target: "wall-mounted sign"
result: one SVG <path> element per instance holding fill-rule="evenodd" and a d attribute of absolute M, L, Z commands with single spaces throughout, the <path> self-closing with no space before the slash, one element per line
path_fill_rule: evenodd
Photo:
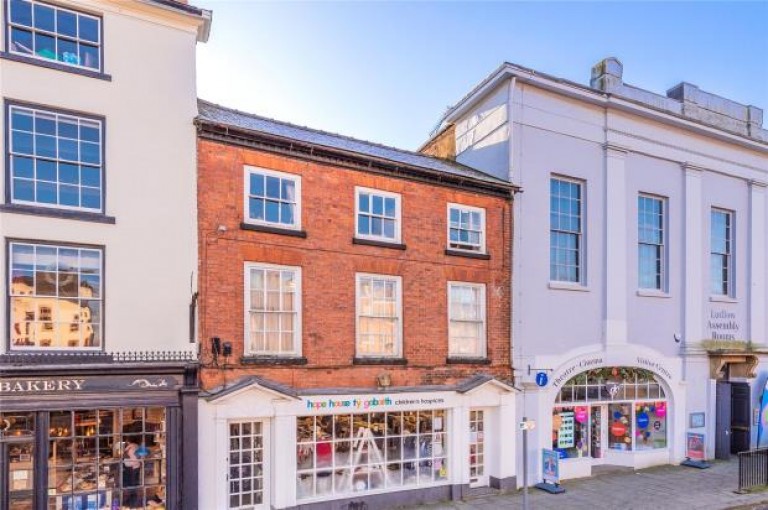
<path fill-rule="evenodd" d="M 705 427 L 705 412 L 693 412 L 689 414 L 689 428 L 701 428 Z"/>
<path fill-rule="evenodd" d="M 542 449 L 542 477 L 544 481 L 554 484 L 559 484 L 560 480 L 559 473 L 559 456 L 557 452 L 547 449 Z"/>
<path fill-rule="evenodd" d="M 539 387 L 543 387 L 547 385 L 548 381 L 548 375 L 544 372 L 538 372 L 535 379 L 536 383 Z"/>
<path fill-rule="evenodd" d="M 445 405 L 445 398 L 439 397 L 422 398 L 410 397 L 394 397 L 390 395 L 385 395 L 381 396 L 361 396 L 350 398 L 339 397 L 339 398 L 303 399 L 307 409 L 314 411 L 357 410 L 379 409 L 386 408 L 394 408 L 417 405 L 422 406 L 433 406 Z"/>
<path fill-rule="evenodd" d="M 119 376 L 81 377 L 63 378 L 59 377 L 37 378 L 24 378 L 0 379 L 0 395 L 7 396 L 22 396 L 44 394 L 72 394 L 90 392 L 125 391 L 170 390 L 175 389 L 182 384 L 180 378 L 171 375 L 155 376 L 151 375 L 137 376 Z"/>
<path fill-rule="evenodd" d="M 701 433 L 687 433 L 686 448 L 686 457 L 692 460 L 698 460 L 702 461 L 705 460 L 705 435 Z"/>
<path fill-rule="evenodd" d="M 732 311 L 724 309 L 711 309 L 706 326 L 709 333 L 709 337 L 714 340 L 736 340 L 741 337 L 740 333 L 741 325 L 736 313 Z"/>

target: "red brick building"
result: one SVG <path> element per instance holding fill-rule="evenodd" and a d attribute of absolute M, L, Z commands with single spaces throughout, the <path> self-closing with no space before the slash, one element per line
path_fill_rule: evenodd
<path fill-rule="evenodd" d="M 201 101 L 198 122 L 198 208 L 200 253 L 199 308 L 203 388 L 207 391 L 201 414 L 201 437 L 211 437 L 211 445 L 201 445 L 201 478 L 216 480 L 229 471 L 229 482 L 222 478 L 212 490 L 201 489 L 201 504 L 212 508 L 257 506 L 334 508 L 341 503 L 364 499 L 370 508 L 393 502 L 393 492 L 408 502 L 460 495 L 468 484 L 507 485 L 514 471 L 513 460 L 497 458 L 512 446 L 513 409 L 510 328 L 510 266 L 513 188 L 506 182 L 457 163 L 265 119 Z M 249 449 L 248 462 L 243 463 L 245 436 L 262 444 L 259 454 Z M 507 427 L 509 440 L 501 441 Z"/>

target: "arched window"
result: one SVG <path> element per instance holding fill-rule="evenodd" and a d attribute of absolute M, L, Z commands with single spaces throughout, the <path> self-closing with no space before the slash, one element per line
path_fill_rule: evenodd
<path fill-rule="evenodd" d="M 606 367 L 591 370 L 578 374 L 566 382 L 558 393 L 553 409 L 552 436 L 552 447 L 564 458 L 585 457 L 604 458 L 608 451 L 629 451 L 667 448 L 667 404 L 665 391 L 655 375 L 648 370 L 632 367 Z"/>

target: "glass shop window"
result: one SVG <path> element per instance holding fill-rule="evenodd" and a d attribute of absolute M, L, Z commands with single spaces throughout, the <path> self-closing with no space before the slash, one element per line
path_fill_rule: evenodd
<path fill-rule="evenodd" d="M 166 414 L 164 408 L 128 408 L 122 409 L 63 411 L 50 412 L 48 474 L 48 510 L 96 509 L 100 510 L 165 508 L 166 492 Z"/>
<path fill-rule="evenodd" d="M 588 456 L 589 443 L 588 436 L 588 426 L 589 418 L 588 407 L 580 407 L 562 407 L 554 408 L 553 413 L 552 444 L 552 449 L 559 452 L 560 458 L 576 458 Z"/>
<path fill-rule="evenodd" d="M 635 446 L 637 450 L 660 449 L 667 447 L 667 402 L 644 402 L 636 403 L 635 408 L 635 422 L 636 426 L 635 435 Z"/>
<path fill-rule="evenodd" d="M 442 410 L 426 411 L 363 413 L 328 416 L 306 416 L 297 418 L 297 499 L 319 498 L 411 486 L 427 485 L 448 481 L 447 434 L 446 412 Z"/>

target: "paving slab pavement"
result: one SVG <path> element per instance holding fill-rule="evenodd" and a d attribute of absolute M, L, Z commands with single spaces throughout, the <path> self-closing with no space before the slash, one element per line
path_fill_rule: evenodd
<path fill-rule="evenodd" d="M 677 466 L 662 466 L 630 472 L 604 474 L 589 478 L 565 481 L 562 485 L 566 490 L 565 494 L 552 495 L 533 488 L 529 490 L 529 510 L 721 510 L 725 509 L 742 510 L 768 510 L 768 491 L 737 495 L 738 481 L 738 463 L 735 459 L 731 461 L 714 461 L 711 468 L 703 470 Z M 491 510 L 522 509 L 522 491 L 496 495 L 488 495 L 463 501 L 447 502 L 417 507 L 401 507 L 405 509 L 422 508 L 432 510 Z"/>

